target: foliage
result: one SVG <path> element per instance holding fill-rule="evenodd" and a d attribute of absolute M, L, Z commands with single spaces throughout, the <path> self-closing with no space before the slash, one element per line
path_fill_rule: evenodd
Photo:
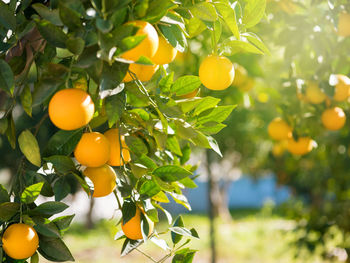
<path fill-rule="evenodd" d="M 22 154 L 8 192 L 2 185 L 0 195 L 0 215 L 1 235 L 8 225 L 19 221 L 35 227 L 40 241 L 38 252 L 48 260 L 60 262 L 74 259 L 62 238 L 74 216 L 51 218 L 69 207 L 61 200 L 82 188 L 89 196 L 92 192 L 82 172 L 82 167 L 73 161 L 72 154 L 84 131 L 102 131 L 116 126 L 124 137 L 131 154 L 131 162 L 115 169 L 118 175 L 115 195 L 125 223 L 134 215 L 132 207 L 139 206 L 146 212 L 140 222 L 145 231 L 148 226 L 146 217 L 157 223 L 159 211 L 163 211 L 168 218 L 173 246 L 164 258 L 173 257 L 173 262 L 192 262 L 195 251 L 185 247 L 190 239 L 180 244 L 181 237 L 198 237 L 196 230 L 185 228 L 180 216 L 174 223 L 171 216 L 160 204 L 169 202 L 168 197 L 190 210 L 190 205 L 181 191 L 186 187 L 195 187 L 193 171 L 197 168 L 187 164 L 192 145 L 212 149 L 221 155 L 218 145 L 212 136 L 224 127 L 222 123 L 231 113 L 233 106 L 218 106 L 220 100 L 210 96 L 184 99 L 179 96 L 196 90 L 201 84 L 196 75 L 177 76 L 165 66 L 161 66 L 149 82 L 143 83 L 134 77 L 133 82 L 123 83 L 131 62 L 121 58 L 122 54 L 138 45 L 144 39 L 136 34 L 138 28 L 125 22 L 138 19 L 152 23 L 160 34 L 181 53 L 189 47 L 188 39 L 209 34 L 213 52 L 228 55 L 243 52 L 264 53 L 267 49 L 257 35 L 245 31 L 257 24 L 264 15 L 265 0 L 242 2 L 225 0 L 212 2 L 194 1 L 146 0 L 78 1 L 54 0 L 50 1 L 12 1 L 0 4 L 0 35 L 2 42 L 0 49 L 0 80 L 1 96 L 5 98 L 0 123 L 0 131 L 8 140 L 13 149 L 19 148 Z M 58 90 L 75 87 L 82 80 L 86 80 L 86 88 L 95 103 L 95 116 L 87 127 L 71 131 L 58 130 L 48 122 L 46 112 L 50 99 Z M 118 238 L 124 239 L 122 255 L 127 254 L 147 240 L 128 240 L 123 235 Z M 161 234 L 156 232 L 148 239 L 163 247 L 167 247 L 166 243 L 157 237 Z M 38 204 L 36 200 L 39 194 L 50 197 L 54 196 L 55 200 Z M 136 63 L 146 65 L 153 64 L 149 58 L 141 56 Z M 24 122 L 14 114 L 17 108 L 28 116 L 20 116 L 30 121 Z M 4 254 L 0 258 L 2 262 L 13 262 Z M 30 261 L 37 262 L 37 253 Z M 43 127 L 49 128 L 43 137 Z"/>

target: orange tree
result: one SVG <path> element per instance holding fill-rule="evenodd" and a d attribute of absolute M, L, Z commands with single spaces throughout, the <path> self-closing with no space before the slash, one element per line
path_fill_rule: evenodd
<path fill-rule="evenodd" d="M 296 199 L 303 202 L 292 202 L 288 210 L 290 215 L 297 219 L 302 233 L 299 240 L 301 246 L 310 250 L 321 249 L 325 258 L 337 257 L 336 249 L 349 252 L 350 247 L 348 242 L 350 227 L 347 219 L 349 205 L 348 190 L 350 182 L 348 178 L 349 162 L 349 125 L 346 119 L 349 115 L 349 77 L 349 40 L 349 18 L 350 7 L 348 1 L 289 1 L 269 1 L 268 12 L 269 22 L 260 27 L 259 33 L 271 37 L 271 49 L 278 55 L 264 62 L 263 67 L 268 69 L 265 74 L 266 83 L 275 89 L 269 93 L 270 98 L 269 109 L 271 118 L 266 122 L 266 136 L 269 131 L 271 139 L 274 143 L 267 167 L 275 171 L 279 182 L 291 186 Z M 276 117 L 283 119 L 283 125 L 275 125 L 272 120 Z M 326 243 L 332 236 L 336 236 L 331 245 Z"/>
<path fill-rule="evenodd" d="M 0 66 L 1 109 L 0 132 L 6 137 L 13 150 L 9 150 L 5 142 L 2 147 L 7 150 L 2 165 L 16 165 L 8 190 L 4 186 L 0 187 L 1 262 L 25 262 L 31 256 L 31 262 L 38 262 L 38 252 L 50 261 L 73 261 L 73 257 L 61 238 L 68 229 L 74 215 L 51 218 L 69 207 L 62 200 L 69 194 L 73 194 L 81 187 L 92 199 L 113 193 L 122 215 L 121 229 L 115 239 L 123 239 L 122 256 L 127 254 L 149 239 L 165 250 L 165 256 L 157 262 L 162 262 L 171 257 L 174 262 L 192 262 L 196 250 L 186 247 L 191 237 L 198 238 L 196 230 L 185 228 L 181 216 L 173 222 L 172 216 L 160 204 L 169 202 L 169 197 L 190 210 L 190 206 L 181 189 L 195 187 L 193 172 L 195 168 L 188 164 L 192 146 L 208 148 L 221 154 L 217 143 L 211 136 L 223 128 L 222 123 L 233 110 L 233 106 L 218 106 L 220 100 L 213 97 L 189 98 L 180 97 L 198 89 L 202 84 L 212 89 L 225 89 L 234 79 L 234 68 L 229 60 L 223 56 L 235 50 L 252 52 L 264 46 L 255 34 L 241 34 L 248 28 L 257 24 L 264 15 L 265 0 L 243 1 L 172 1 L 140 0 L 44 1 L 13 1 L 0 3 L 0 33 L 2 40 Z M 184 52 L 188 47 L 187 39 L 200 34 L 209 36 L 212 46 L 205 55 L 216 59 L 206 64 L 205 74 L 174 77 L 174 73 L 165 65 L 174 59 L 176 52 Z M 160 211 L 164 212 L 169 222 L 167 233 L 171 233 L 172 247 L 165 243 L 154 227 Z M 55 200 L 37 204 L 38 195 L 56 198 Z M 214 80 L 218 81 L 218 86 L 212 85 Z"/>

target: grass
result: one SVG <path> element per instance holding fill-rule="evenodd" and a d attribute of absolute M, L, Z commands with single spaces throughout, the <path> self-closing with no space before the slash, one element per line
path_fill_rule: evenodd
<path fill-rule="evenodd" d="M 240 210 L 232 212 L 233 222 L 224 222 L 218 218 L 217 223 L 217 243 L 219 263 L 314 263 L 327 263 L 331 261 L 322 261 L 318 252 L 311 255 L 306 251 L 298 251 L 296 247 L 290 244 L 298 238 L 298 233 L 293 230 L 295 226 L 295 222 L 285 219 L 279 215 L 274 213 L 268 208 L 259 211 L 255 210 Z M 135 263 L 152 262 L 138 251 L 134 251 L 125 257 L 120 258 L 120 252 L 122 241 L 113 241 L 114 234 L 121 228 L 115 227 L 116 221 L 110 220 L 105 220 L 97 223 L 94 229 L 90 230 L 86 230 L 82 224 L 74 224 L 71 229 L 66 235 L 65 242 L 71 250 L 78 263 L 109 263 L 118 262 Z M 183 215 L 185 224 L 190 227 L 195 227 L 202 239 L 191 241 L 191 248 L 199 250 L 194 260 L 195 263 L 205 263 L 210 262 L 209 241 L 209 219 L 204 215 Z M 159 259 L 166 253 L 150 242 L 140 247 L 140 249 L 150 255 L 155 259 Z M 162 222 L 157 225 L 158 232 L 166 228 L 166 223 Z M 294 255 L 298 253 L 302 256 L 295 260 Z"/>

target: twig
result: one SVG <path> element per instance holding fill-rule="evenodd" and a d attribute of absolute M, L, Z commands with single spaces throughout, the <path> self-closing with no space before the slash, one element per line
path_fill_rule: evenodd
<path fill-rule="evenodd" d="M 159 262 L 154 259 L 149 255 L 142 251 L 138 248 L 135 248 L 135 250 L 136 250 L 145 256 L 153 262 L 156 263 L 157 263 Z"/>

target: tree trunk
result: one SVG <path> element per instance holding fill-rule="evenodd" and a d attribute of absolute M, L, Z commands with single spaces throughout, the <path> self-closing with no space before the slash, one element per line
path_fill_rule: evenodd
<path fill-rule="evenodd" d="M 90 198 L 90 204 L 86 219 L 86 226 L 88 229 L 92 229 L 94 227 L 94 223 L 92 215 L 93 214 L 94 202 L 94 198 Z"/>
<path fill-rule="evenodd" d="M 207 167 L 208 183 L 207 193 L 208 197 L 208 201 L 209 207 L 208 212 L 210 223 L 210 235 L 211 257 L 211 263 L 216 263 L 217 261 L 216 241 L 215 226 L 215 219 L 216 215 L 215 210 L 215 194 L 214 190 L 215 186 L 214 180 L 211 171 L 210 165 L 212 161 L 211 156 L 210 150 L 206 150 L 206 157 L 207 161 L 206 163 Z"/>
<path fill-rule="evenodd" d="M 223 220 L 228 223 L 231 222 L 232 218 L 229 208 L 229 190 L 231 182 L 232 181 L 227 181 L 225 179 L 221 185 L 217 187 L 218 191 L 219 191 L 218 194 L 219 199 L 217 201 L 216 205 L 218 212 L 217 216 L 218 216 Z"/>

